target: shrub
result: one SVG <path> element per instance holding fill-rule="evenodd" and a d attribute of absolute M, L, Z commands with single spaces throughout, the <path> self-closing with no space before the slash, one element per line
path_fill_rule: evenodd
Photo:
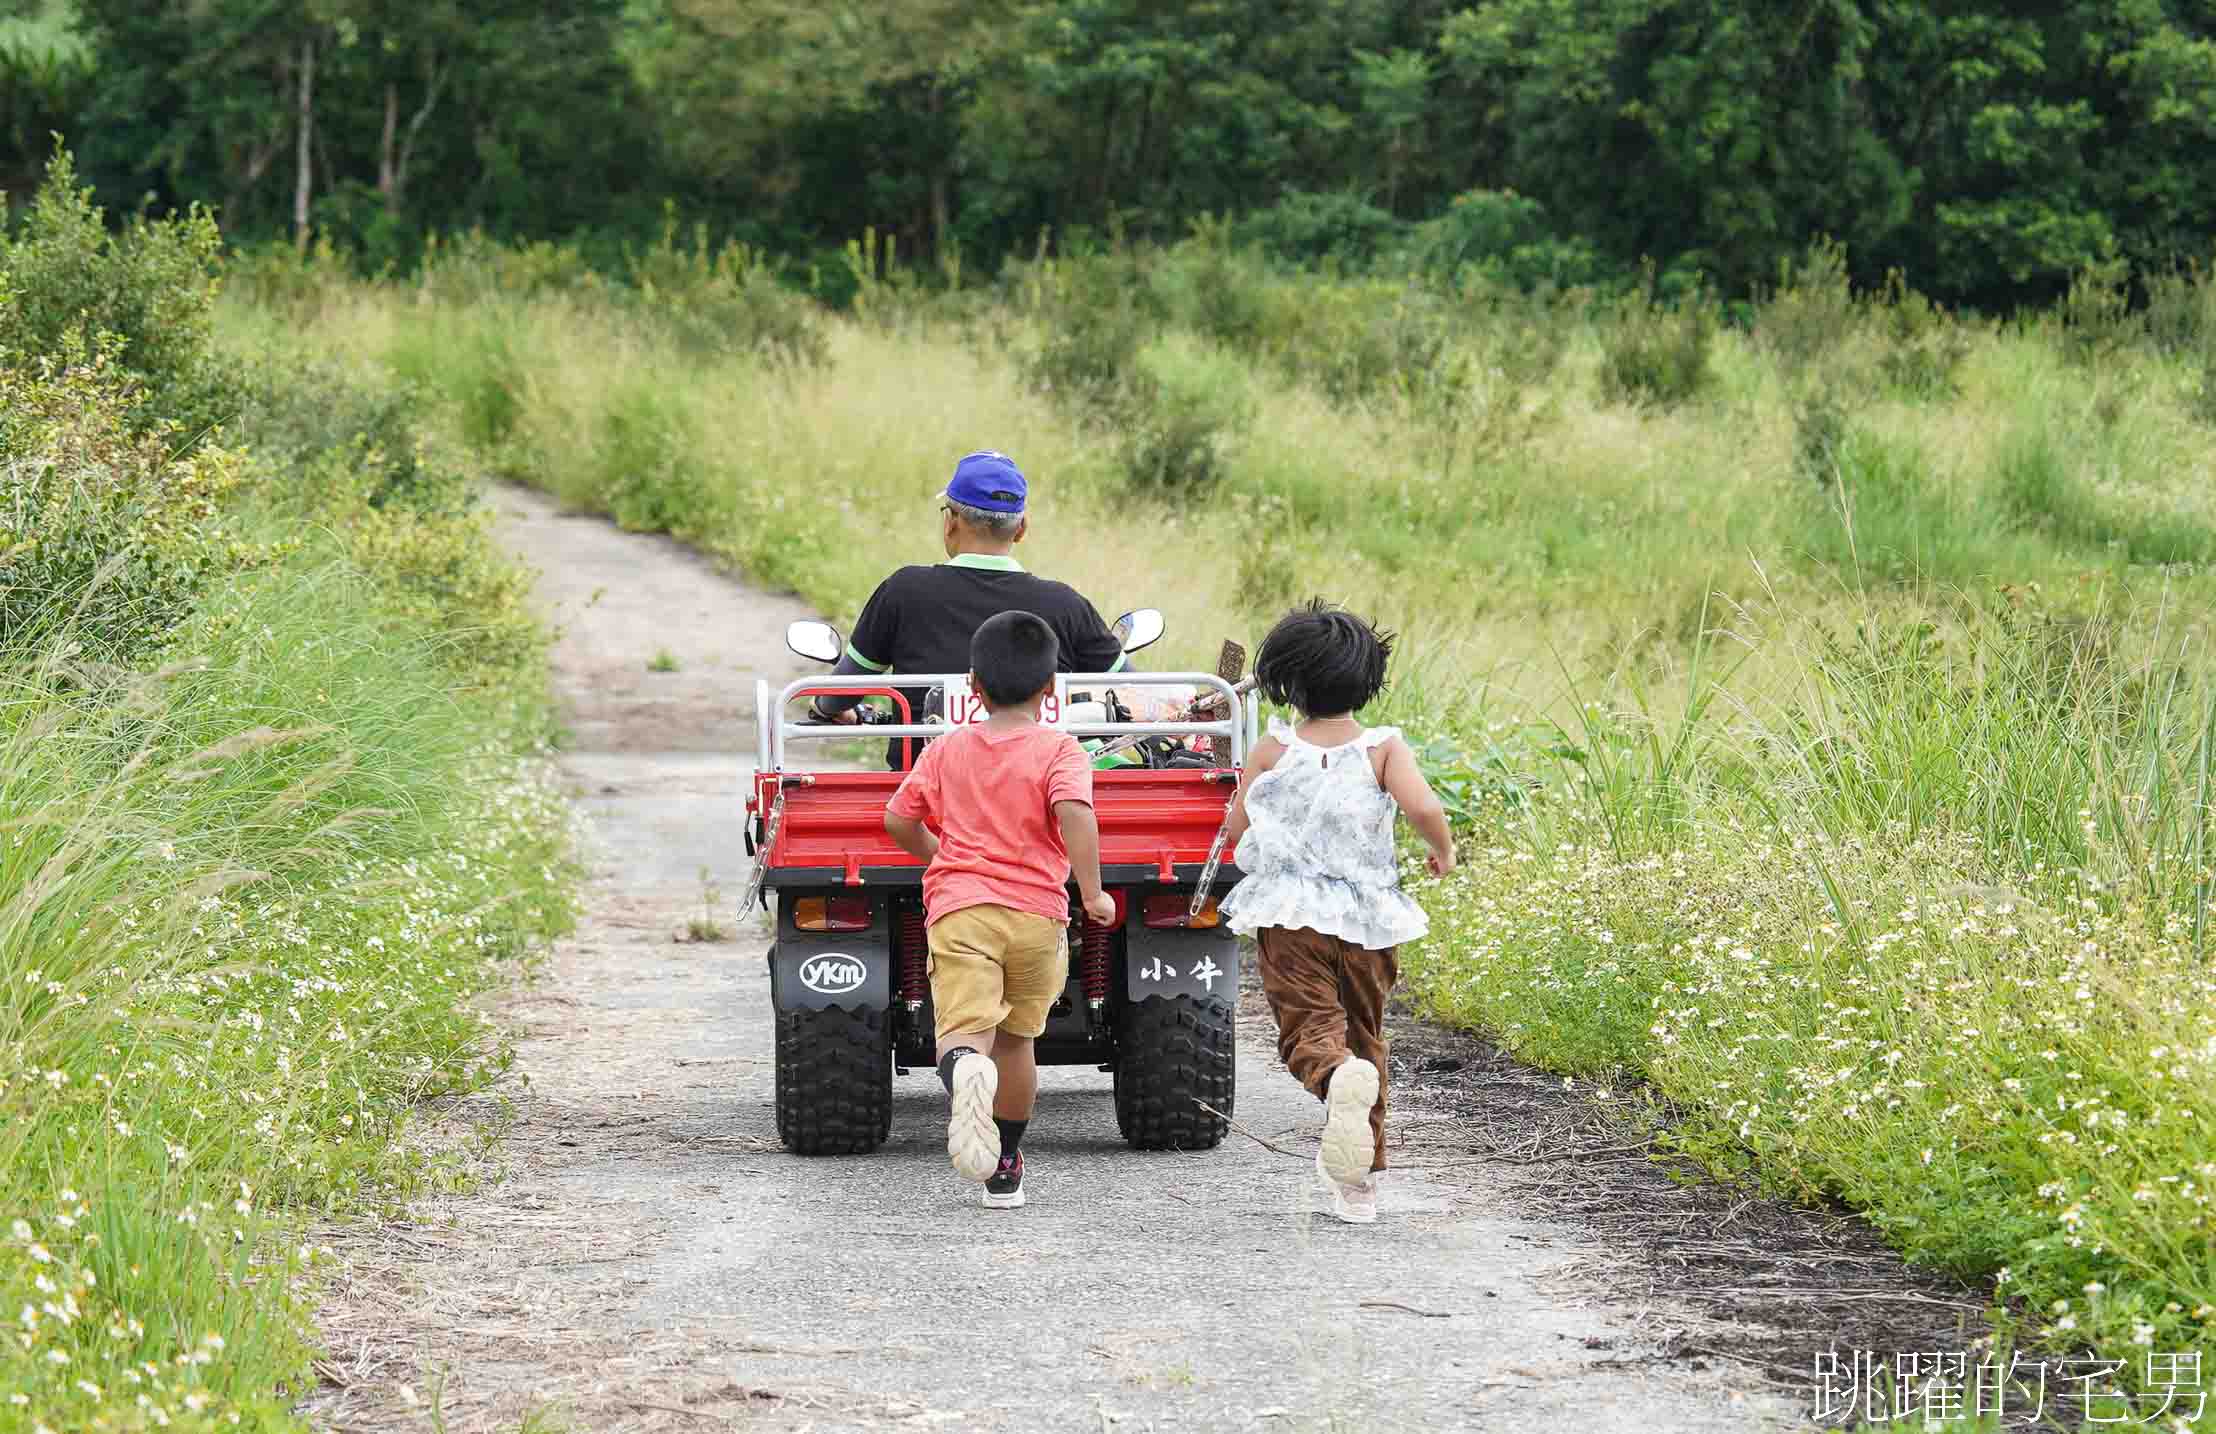
<path fill-rule="evenodd" d="M 1617 403 L 1671 407 L 1699 397 L 1712 383 L 1711 353 L 1716 323 L 1714 309 L 1704 296 L 1695 295 L 1672 306 L 1643 295 L 1624 300 L 1614 322 L 1604 333 L 1600 380 L 1603 397 Z"/>
<path fill-rule="evenodd" d="M 442 308 L 426 323 L 401 327 L 386 357 L 403 380 L 444 397 L 454 405 L 462 438 L 482 451 L 495 451 L 510 437 L 523 413 L 525 374 L 510 333 L 515 325 L 514 309 L 501 303 L 483 302 L 456 309 Z"/>
<path fill-rule="evenodd" d="M 2216 344 L 2216 285 L 2197 262 L 2146 276 L 2145 331 L 2160 352 L 2175 355 L 2198 355 Z"/>
<path fill-rule="evenodd" d="M 1428 371 L 1427 381 L 1412 393 L 1412 412 L 1443 441 L 1448 470 L 1463 453 L 1482 462 L 1527 444 L 1553 417 L 1557 408 L 1548 387 L 1567 345 L 1569 328 L 1553 306 L 1517 299 L 1500 307 L 1487 322 L 1466 333 L 1449 358 Z"/>
<path fill-rule="evenodd" d="M 1387 212 L 1348 192 L 1322 193 L 1292 191 L 1268 208 L 1253 211 L 1239 220 L 1233 229 L 1238 244 L 1254 246 L 1275 261 L 1297 267 L 1327 267 L 1342 271 L 1359 271 L 1370 267 L 1401 242 L 1407 227 Z"/>
<path fill-rule="evenodd" d="M 262 354 L 234 358 L 250 395 L 233 426 L 232 435 L 261 463 L 295 475 L 278 497 L 325 509 L 400 504 L 423 511 L 457 511 L 470 505 L 470 474 L 457 459 L 441 452 L 426 429 L 430 401 L 423 387 L 400 378 L 388 367 L 315 354 Z"/>
<path fill-rule="evenodd" d="M 1879 331 L 1885 346 L 1879 360 L 1880 373 L 1895 391 L 1926 402 L 1950 398 L 1959 393 L 1958 372 L 1969 351 L 1973 332 L 1961 318 L 1949 315 L 1907 285 L 1902 272 L 1891 270 L 1879 309 Z"/>
<path fill-rule="evenodd" d="M 2186 411 L 2200 422 L 2216 427 L 2216 281 L 2197 263 L 2146 279 L 2148 298 L 2145 319 L 2148 336 L 2160 352 L 2182 359 L 2187 369 L 2183 396 Z"/>
<path fill-rule="evenodd" d="M 419 290 L 436 299 L 462 305 L 493 298 L 530 296 L 545 293 L 598 292 L 610 286 L 577 248 L 545 241 L 506 245 L 475 229 L 456 236 L 429 239 L 416 277 Z"/>
<path fill-rule="evenodd" d="M 1280 301 L 1284 282 L 1272 274 L 1254 249 L 1236 247 L 1230 227 L 1206 218 L 1195 223 L 1193 236 L 1166 253 L 1153 265 L 1150 282 L 1168 316 L 1219 342 L 1250 352 L 1258 350 L 1272 324 L 1273 310 Z"/>
<path fill-rule="evenodd" d="M 2086 366 L 2106 362 L 2145 334 L 2144 325 L 2130 306 L 2130 268 L 2127 259 L 2115 257 L 2086 264 L 2073 277 L 2066 295 L 2056 311 L 2061 351 L 2073 362 Z"/>
<path fill-rule="evenodd" d="M 1411 284 L 1380 280 L 1308 284 L 1273 311 L 1272 329 L 1265 337 L 1264 351 L 1290 374 L 1314 383 L 1336 401 L 1350 402 L 1419 382 L 1444 358 L 1454 333 L 1455 319 L 1443 297 Z"/>
<path fill-rule="evenodd" d="M 221 239 L 211 216 L 197 207 L 184 217 L 165 220 L 138 219 L 111 233 L 88 188 L 80 187 L 69 152 L 58 148 L 18 233 L 0 252 L 11 294 L 0 308 L 0 354 L 17 362 L 101 351 L 111 354 L 111 366 L 143 387 L 144 399 L 131 410 L 133 423 L 149 427 L 172 421 L 195 433 L 228 415 L 236 393 L 208 356 Z"/>
<path fill-rule="evenodd" d="M 1256 540 L 1238 545 L 1234 584 L 1234 600 L 1241 611 L 1274 619 L 1298 601 L 1307 578 L 1307 556 L 1284 534 L 1275 527 L 1249 527 Z M 1287 521 L 1281 507 L 1269 515 L 1272 524 Z"/>
<path fill-rule="evenodd" d="M 1244 367 L 1230 354 L 1182 339 L 1157 341 L 1139 353 L 1120 420 L 1119 464 L 1127 481 L 1135 488 L 1171 492 L 1204 489 L 1221 478 L 1226 447 L 1251 419 L 1253 401 Z"/>
<path fill-rule="evenodd" d="M 1033 387 L 1078 407 L 1098 410 L 1113 406 L 1143 343 L 1159 324 L 1138 258 L 1126 250 L 1054 261 L 1037 273 L 1034 300 L 1043 329 L 1041 343 L 1022 363 L 1025 378 Z"/>
<path fill-rule="evenodd" d="M 1415 270 L 1437 284 L 1463 286 L 1497 286 L 1520 292 L 1559 290 L 1604 283 L 1611 277 L 1605 264 L 1588 240 L 1555 232 L 1538 202 L 1509 191 L 1478 190 L 1457 196 L 1443 214 L 1418 226 L 1409 240 L 1408 255 Z"/>
<path fill-rule="evenodd" d="M 333 297 L 345 293 L 354 281 L 351 268 L 325 235 L 320 235 L 306 250 L 286 241 L 273 240 L 233 249 L 222 269 L 225 293 L 249 302 L 254 308 L 280 316 L 296 324 L 313 323 L 324 316 Z M 256 398 L 269 396 L 248 386 Z"/>
<path fill-rule="evenodd" d="M 241 455 L 215 446 L 189 446 L 179 455 L 173 428 L 144 422 L 138 392 L 98 358 L 36 373 L 0 366 L 0 651 L 66 621 L 76 639 L 108 657 L 130 657 L 163 642 L 211 580 L 263 554 L 238 539 L 221 505 L 245 473 Z"/>
<path fill-rule="evenodd" d="M 502 551 L 490 531 L 491 513 L 482 509 L 464 513 L 425 513 L 402 506 L 357 509 L 337 531 L 347 557 L 375 582 L 387 609 L 403 620 L 408 630 L 439 635 L 432 654 L 475 686 L 500 691 L 524 691 L 539 672 L 547 636 L 529 604 L 534 577 Z"/>
<path fill-rule="evenodd" d="M 1797 471 L 1820 486 L 1828 486 L 1838 481 L 1844 445 L 1849 431 L 1849 412 L 1836 387 L 1825 386 L 1801 398 L 1794 406 L 1795 460 Z"/>
<path fill-rule="evenodd" d="M 807 297 L 783 288 L 764 257 L 743 243 L 710 248 L 705 225 L 697 225 L 690 247 L 678 244 L 674 218 L 669 218 L 657 245 L 630 256 L 628 297 L 638 314 L 681 347 L 702 354 L 748 353 L 775 365 L 819 366 L 829 361 L 829 347 L 815 306 Z"/>
<path fill-rule="evenodd" d="M 603 394 L 586 477 L 592 488 L 581 498 L 632 531 L 664 531 L 686 537 L 717 532 L 732 506 L 728 484 L 717 484 L 703 466 L 700 434 L 681 398 L 647 379 L 636 379 L 615 386 Z"/>
<path fill-rule="evenodd" d="M 2211 343 L 2201 355 L 2193 373 L 2189 377 L 2186 399 L 2187 412 L 2206 426 L 2216 427 L 2216 343 Z"/>
<path fill-rule="evenodd" d="M 1776 356 L 1789 377 L 1797 375 L 1848 343 L 1863 320 L 1850 285 L 1844 248 L 1826 237 L 1813 242 L 1802 259 L 1780 261 L 1778 289 L 1761 305 L 1755 325 L 1756 341 Z"/>

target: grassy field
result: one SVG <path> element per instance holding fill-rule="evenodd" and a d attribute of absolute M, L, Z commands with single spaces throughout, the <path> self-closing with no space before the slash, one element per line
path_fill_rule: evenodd
<path fill-rule="evenodd" d="M 882 284 L 836 320 L 788 306 L 742 263 L 668 267 L 659 289 L 615 291 L 552 252 L 460 251 L 415 284 L 365 287 L 280 260 L 224 316 L 240 336 L 293 332 L 439 394 L 453 434 L 498 469 L 633 526 L 666 530 L 846 618 L 891 565 L 936 558 L 934 495 L 955 455 L 985 445 L 1014 453 L 1036 485 L 1029 562 L 1117 608 L 1163 607 L 1173 636 L 1155 665 L 1198 664 L 1311 591 L 1333 596 L 1402 632 L 1394 685 L 1373 716 L 1410 729 L 1466 834 L 1467 868 L 1419 887 L 1436 927 L 1407 964 L 1430 1007 L 1567 1073 L 1641 1082 L 1675 1109 L 1672 1141 L 1711 1168 L 1799 1197 L 1848 1200 L 1913 1258 L 1991 1282 L 2010 1338 L 2121 1359 L 2123 1386 L 2143 1390 L 2148 1352 L 2215 1352 L 2216 992 L 2206 957 L 2216 702 L 2207 645 L 2216 527 L 2210 457 L 2216 311 L 2205 288 L 2165 282 L 2144 317 L 2090 278 L 2060 311 L 2005 324 L 1948 319 L 1905 292 L 1851 296 L 1820 253 L 1741 328 L 1678 310 L 1571 295 L 1550 302 L 1278 275 L 1200 240 L 1172 254 L 1021 267 L 992 291 L 942 297 Z"/>
<path fill-rule="evenodd" d="M 546 730 L 541 632 L 520 605 L 525 581 L 494 550 L 461 468 L 440 462 L 410 399 L 382 370 L 219 344 L 208 335 L 213 226 L 153 224 L 111 237 L 63 181 L 6 249 L 11 288 L 0 314 L 0 837 L 0 1290 L 10 1334 L 0 1345 L 0 1428 L 30 1431 L 296 1429 L 291 1396 L 313 1385 L 315 1303 L 328 1255 L 312 1239 L 319 1222 L 377 1213 L 452 1173 L 402 1137 L 422 1100 L 486 1088 L 509 1057 L 472 1000 L 570 919 L 567 807 L 531 757 Z M 183 420 L 214 409 L 230 416 L 220 433 Z"/>

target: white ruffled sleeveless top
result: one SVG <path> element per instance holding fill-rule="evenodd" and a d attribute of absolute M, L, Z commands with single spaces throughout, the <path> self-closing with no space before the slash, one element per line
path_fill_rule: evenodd
<path fill-rule="evenodd" d="M 1237 846 L 1234 860 L 1245 876 L 1221 903 L 1222 918 L 1236 931 L 1250 934 L 1261 927 L 1307 928 L 1375 951 L 1425 935 L 1429 921 L 1421 908 L 1400 889 L 1393 836 L 1397 805 L 1377 781 L 1370 753 L 1399 730 L 1373 727 L 1345 745 L 1323 749 L 1302 740 L 1284 722 L 1272 721 L 1269 734 L 1286 748 L 1276 763 L 1252 783 L 1246 798 L 1249 828 Z"/>

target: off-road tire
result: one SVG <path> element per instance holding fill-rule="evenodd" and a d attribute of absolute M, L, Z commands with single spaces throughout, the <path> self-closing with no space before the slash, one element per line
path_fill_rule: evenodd
<path fill-rule="evenodd" d="M 775 1095 L 778 1132 L 785 1147 L 800 1155 L 846 1155 L 872 1152 L 888 1137 L 891 1124 L 892 1065 L 885 1011 L 830 1009 L 782 1011 L 776 1015 Z"/>
<path fill-rule="evenodd" d="M 1236 1006 L 1227 1000 L 1180 996 L 1150 998 L 1126 1003 L 1119 1014 L 1115 1063 L 1115 1109 L 1120 1134 L 1138 1150 L 1205 1150 L 1217 1147 L 1227 1134 L 1235 1096 Z M 1203 1101 L 1221 1115 L 1200 1108 Z"/>

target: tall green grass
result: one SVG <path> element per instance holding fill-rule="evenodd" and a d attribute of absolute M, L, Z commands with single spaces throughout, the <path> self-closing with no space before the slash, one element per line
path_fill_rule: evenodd
<path fill-rule="evenodd" d="M 502 470 L 632 526 L 671 532 L 847 617 L 890 565 L 935 558 L 932 497 L 954 455 L 983 444 L 1013 452 L 1035 479 L 1037 512 L 1026 555 L 1113 606 L 1168 605 L 1182 660 L 1202 660 L 1228 623 L 1251 625 L 1318 587 L 1453 650 L 1465 670 L 1546 669 L 1561 655 L 1590 675 L 1612 670 L 1626 647 L 1685 649 L 1713 595 L 1752 602 L 1766 583 L 1803 608 L 1864 587 L 1916 608 L 1928 582 L 1981 592 L 2036 582 L 2049 599 L 2165 578 L 2184 592 L 2208 592 L 2206 449 L 2178 361 L 2149 349 L 2119 353 L 2120 380 L 2093 386 L 2043 331 L 1914 318 L 1910 295 L 1852 300 L 1786 364 L 1761 334 L 1696 329 L 1712 379 L 1683 403 L 1620 402 L 1604 375 L 1622 323 L 1606 307 L 1403 295 L 1391 286 L 1259 281 L 1230 260 L 1219 275 L 1189 255 L 1163 264 L 1013 275 L 1002 298 L 884 303 L 856 321 L 822 320 L 823 364 L 765 361 L 742 320 L 720 352 L 677 341 L 593 290 L 430 277 L 414 290 L 329 280 L 317 340 L 383 362 L 447 400 L 455 432 Z M 1823 419 L 1801 395 L 1819 377 L 1832 388 Z M 1336 344 L 1366 378 L 1331 379 Z M 232 309 L 234 328 L 266 326 L 261 310 Z M 1937 376 L 1911 384 L 1886 377 L 1920 364 Z M 1671 311 L 1647 309 L 1636 323 L 1667 330 Z"/>
<path fill-rule="evenodd" d="M 441 1174 L 398 1138 L 424 1098 L 484 1088 L 508 1060 L 500 1038 L 468 1004 L 533 943 L 564 926 L 573 882 L 565 809 L 531 755 L 546 726 L 542 630 L 522 604 L 525 577 L 495 552 L 464 475 L 424 429 L 418 398 L 378 369 L 212 345 L 213 229 L 196 219 L 107 229 L 59 160 L 38 205 L 5 242 L 0 411 L 0 1309 L 0 1427 L 34 1430 L 296 1428 L 289 1406 L 314 1377 L 317 1220 L 377 1213 Z M 184 421 L 220 409 L 219 428 Z"/>
<path fill-rule="evenodd" d="M 2117 622 L 1957 605 L 1948 622 L 1891 623 L 1874 611 L 1858 628 L 1778 633 L 1762 670 L 1798 673 L 1790 687 L 1753 689 L 1727 664 L 1711 665 L 1685 706 L 1658 711 L 1621 690 L 1587 696 L 1578 728 L 1561 732 L 1546 793 L 1471 827 L 1474 861 L 1447 882 L 1417 878 L 1438 926 L 1408 962 L 1424 1001 L 1443 1016 L 1493 1032 L 1528 1059 L 1586 1076 L 1644 1079 L 1680 1113 L 1668 1139 L 1689 1156 L 1797 1198 L 1846 1200 L 1912 1257 L 1994 1285 L 2008 1339 L 2124 1358 L 2123 1387 L 2142 1390 L 2141 1352 L 2216 1353 L 2216 1248 L 2209 1215 L 2216 1147 L 2216 976 L 2208 946 L 2216 686 L 2199 622 L 2161 623 L 2134 648 Z"/>
<path fill-rule="evenodd" d="M 567 912 L 558 795 L 520 774 L 487 735 L 500 729 L 482 700 L 458 696 L 430 631 L 399 638 L 373 584 L 326 558 L 226 586 L 152 672 L 80 663 L 67 628 L 0 663 L 0 1101 L 0 1216 L 14 1231 L 0 1247 L 0 1296 L 23 1315 L 0 1355 L 0 1379 L 25 1411 L 55 1430 L 172 1421 L 171 1427 L 290 1427 L 285 1392 L 302 1390 L 313 1345 L 314 1256 L 300 1241 L 317 1211 L 377 1209 L 424 1177 L 394 1142 L 419 1100 L 483 1085 L 507 1060 L 501 1041 L 466 1004 L 531 935 L 557 929 Z"/>

